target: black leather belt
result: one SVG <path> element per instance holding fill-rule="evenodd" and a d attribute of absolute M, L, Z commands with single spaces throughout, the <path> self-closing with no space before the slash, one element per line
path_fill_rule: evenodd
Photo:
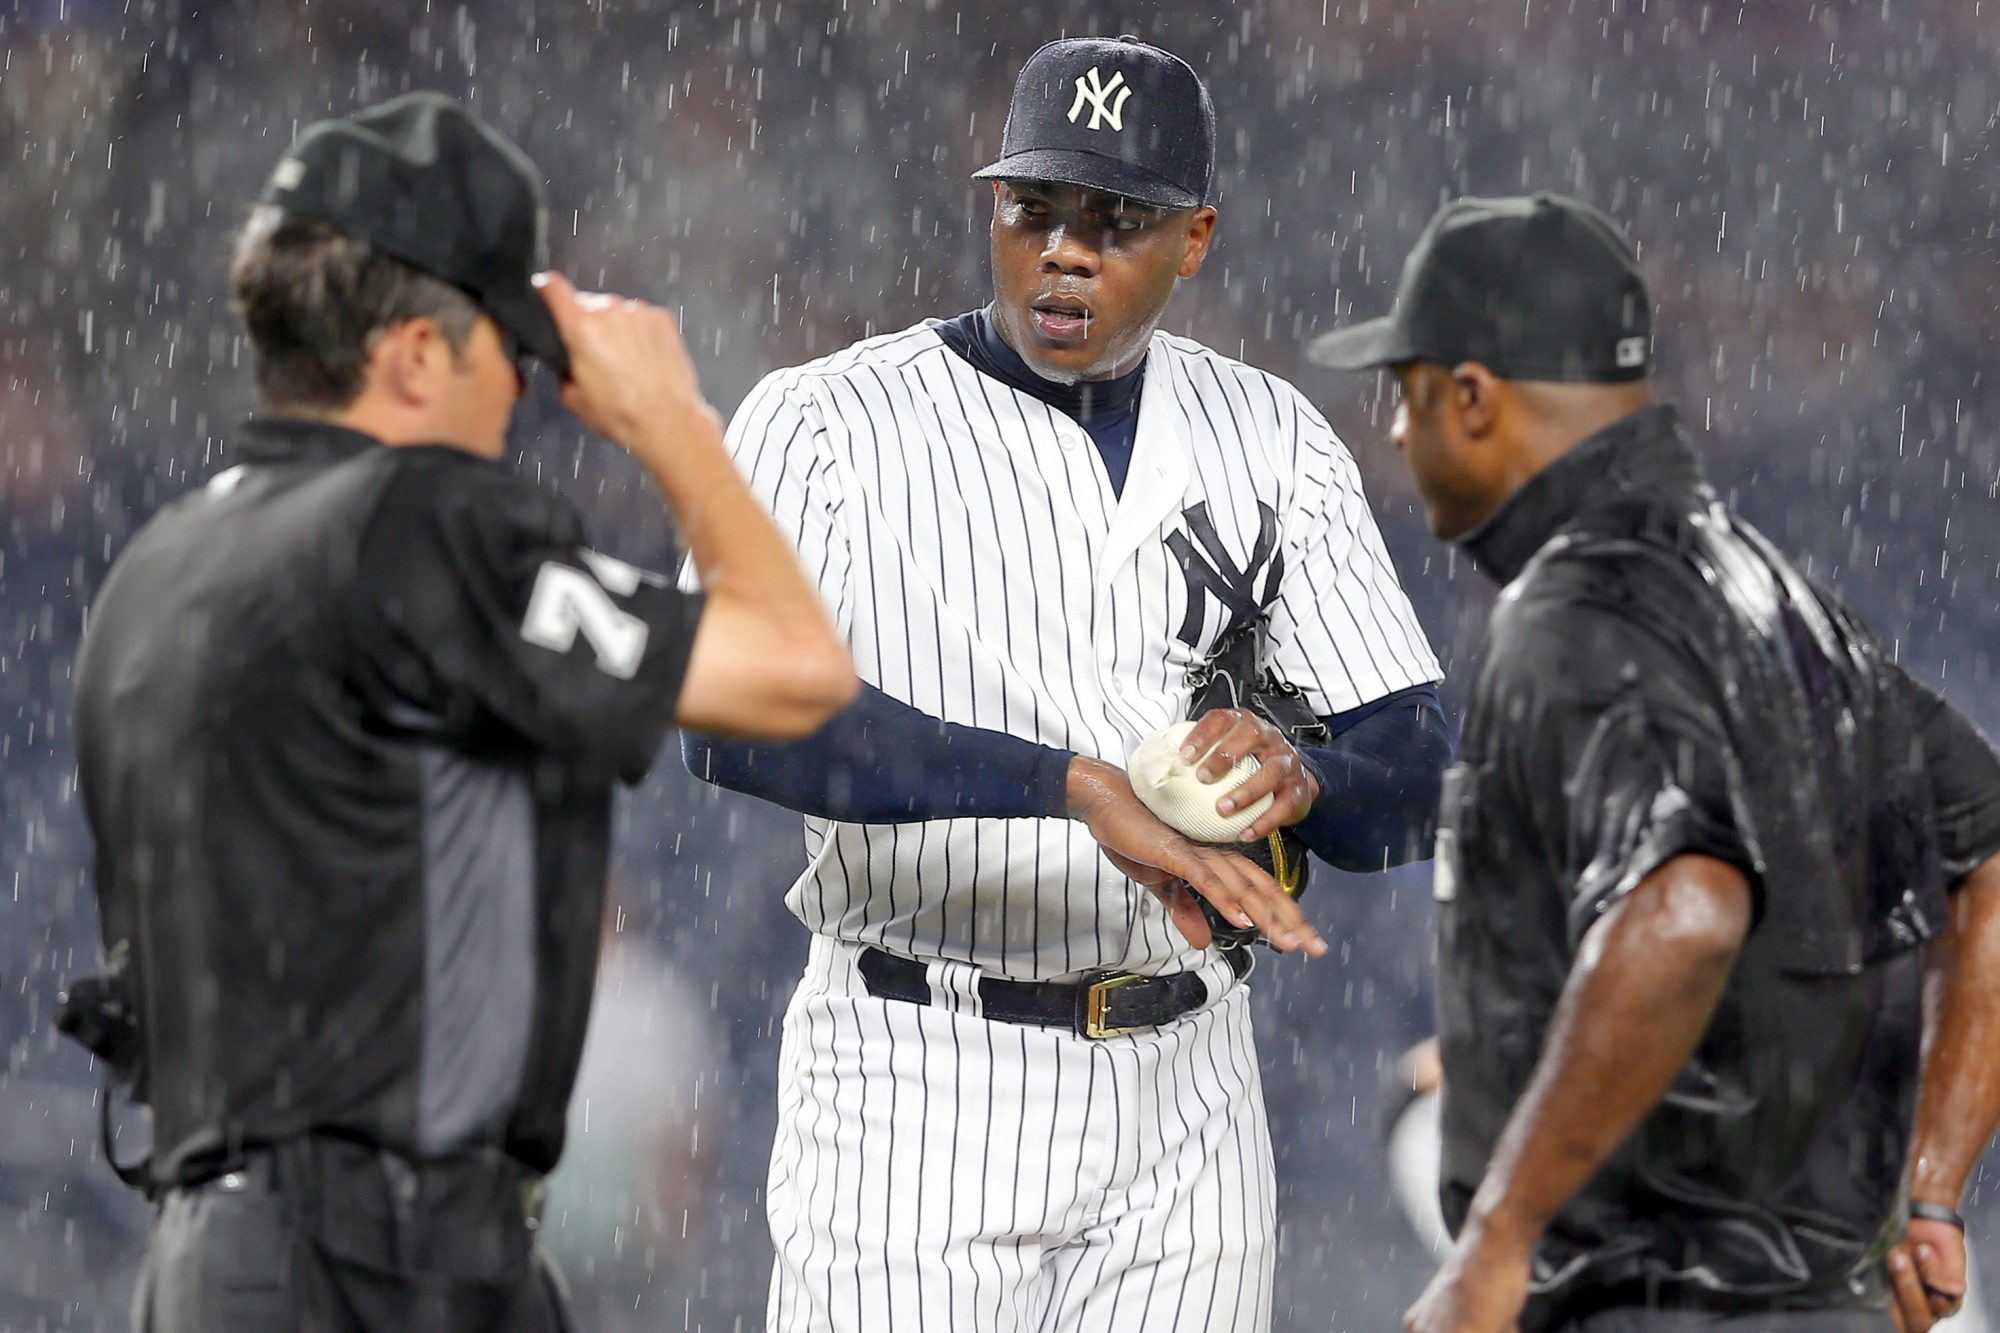
<path fill-rule="evenodd" d="M 1564 1333 L 1593 1316 L 1614 1311 L 1632 1311 L 1636 1317 L 1656 1312 L 1696 1312 L 1729 1321 L 1748 1315 L 1768 1315 L 1779 1328 L 1804 1328 L 1810 1316 L 1812 1329 L 1890 1329 L 1887 1271 L 1880 1262 L 1851 1273 L 1852 1286 L 1847 1281 L 1789 1294 L 1716 1291 L 1683 1284 L 1637 1279 L 1550 1295 L 1532 1295 L 1518 1325 L 1526 1333 Z"/>
<path fill-rule="evenodd" d="M 417 1158 L 374 1146 L 352 1132 L 319 1130 L 265 1145 L 245 1146 L 211 1173 L 172 1187 L 174 1192 L 269 1192 L 285 1197 L 289 1217 L 322 1248 L 365 1267 L 389 1273 L 434 1272 L 482 1282 L 512 1281 L 525 1267 L 541 1217 L 544 1194 L 540 1175 L 495 1146 L 468 1147 L 439 1158 Z"/>
<path fill-rule="evenodd" d="M 1005 1022 L 1050 1027 L 1068 1027 L 1079 1036 L 1100 1039 L 1169 1023 L 1209 1002 L 1208 986 L 1197 971 L 1154 977 L 1124 972 L 1107 974 L 1091 981 L 1072 983 L 1033 983 L 986 977 L 977 983 L 983 1017 Z M 870 947 L 862 950 L 857 968 L 871 996 L 925 1005 L 932 1003 L 927 964 Z M 1250 973 L 1254 961 L 1248 948 L 1223 952 L 1236 981 Z"/>

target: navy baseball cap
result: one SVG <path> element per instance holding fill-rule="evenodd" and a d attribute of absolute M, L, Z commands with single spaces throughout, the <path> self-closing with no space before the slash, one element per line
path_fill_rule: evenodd
<path fill-rule="evenodd" d="M 274 170 L 260 202 L 322 221 L 388 255 L 463 290 L 526 351 L 566 377 L 570 361 L 554 320 L 530 278 L 547 266 L 547 215 L 539 173 L 520 149 L 451 98 L 418 91 L 344 117 L 307 126 Z"/>
<path fill-rule="evenodd" d="M 1457 199 L 1443 207 L 1428 223 L 1404 264 L 1392 314 L 1323 335 L 1308 344 L 1311 360 L 1338 369 L 1359 370 L 1421 360 L 1449 365 L 1477 361 L 1504 378 L 1575 382 L 1625 382 L 1645 377 L 1651 361 L 1652 306 L 1635 252 L 1615 222 L 1578 200 L 1544 192 L 1525 197 Z"/>
<path fill-rule="evenodd" d="M 1116 38 L 1073 38 L 1048 43 L 1031 56 L 1019 74 L 1002 137 L 1000 159 L 973 174 L 980 179 L 1042 180 L 1111 192 L 1139 202 L 1175 209 L 1198 208 L 1211 200 L 1216 152 L 1216 114 L 1208 90 L 1192 68 L 1178 57 L 1129 35 Z"/>

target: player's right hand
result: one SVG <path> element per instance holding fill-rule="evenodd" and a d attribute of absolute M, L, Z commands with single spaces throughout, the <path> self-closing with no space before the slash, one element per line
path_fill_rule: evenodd
<path fill-rule="evenodd" d="M 1177 928 L 1198 948 L 1207 948 L 1213 942 L 1213 928 L 1201 908 L 1200 901 L 1183 881 L 1169 871 L 1133 860 L 1107 847 L 1099 846 L 1102 852 L 1115 869 L 1154 894 L 1167 909 Z"/>
<path fill-rule="evenodd" d="M 1069 815 L 1084 823 L 1115 866 L 1160 897 L 1185 935 L 1197 946 L 1207 946 L 1212 936 L 1198 905 L 1185 898 L 1186 888 L 1200 894 L 1228 920 L 1242 927 L 1256 926 L 1280 951 L 1300 951 L 1323 957 L 1328 947 L 1294 901 L 1268 874 L 1237 853 L 1191 841 L 1155 817 L 1136 796 L 1122 768 L 1080 756 L 1070 762 Z"/>
<path fill-rule="evenodd" d="M 664 309 L 640 301 L 599 293 L 580 292 L 560 273 L 551 271 L 536 275 L 535 283 L 549 308 L 569 355 L 572 370 L 562 389 L 563 402 L 592 429 L 637 454 L 677 442 L 697 420 L 720 431 L 720 417 L 702 395 L 694 366 L 673 316 Z"/>

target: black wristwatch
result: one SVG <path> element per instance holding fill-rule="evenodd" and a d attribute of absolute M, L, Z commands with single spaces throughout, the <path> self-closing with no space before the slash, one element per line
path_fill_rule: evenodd
<path fill-rule="evenodd" d="M 1910 1199 L 1908 1205 L 1908 1210 L 1911 1217 L 1944 1223 L 1955 1227 L 1963 1233 L 1966 1229 L 1966 1223 L 1961 1214 L 1949 1207 L 1920 1199 Z"/>

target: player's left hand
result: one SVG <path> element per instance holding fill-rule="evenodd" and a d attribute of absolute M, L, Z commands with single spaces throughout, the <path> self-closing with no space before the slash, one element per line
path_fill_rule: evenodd
<path fill-rule="evenodd" d="M 1909 1220 L 1904 1241 L 1891 1250 L 1887 1260 L 1894 1299 L 1892 1307 L 1899 1333 L 1922 1333 L 1960 1309 L 1967 1289 L 1965 1234 L 1947 1222 L 1914 1217 Z"/>
<path fill-rule="evenodd" d="M 1403 1324 L 1406 1333 L 1513 1333 L 1526 1300 L 1530 1271 L 1530 1251 L 1492 1237 L 1475 1226 L 1467 1228 L 1423 1293 L 1406 1315 Z"/>
<path fill-rule="evenodd" d="M 1269 810 L 1241 834 L 1241 841 L 1256 842 L 1304 817 L 1318 796 L 1318 782 L 1280 729 L 1248 708 L 1213 709 L 1202 717 L 1182 745 L 1182 758 L 1191 764 L 1206 754 L 1196 775 L 1204 782 L 1216 782 L 1245 757 L 1257 759 L 1258 768 L 1249 778 L 1217 801 L 1217 812 L 1225 817 L 1249 806 L 1268 793 L 1274 798 Z"/>

